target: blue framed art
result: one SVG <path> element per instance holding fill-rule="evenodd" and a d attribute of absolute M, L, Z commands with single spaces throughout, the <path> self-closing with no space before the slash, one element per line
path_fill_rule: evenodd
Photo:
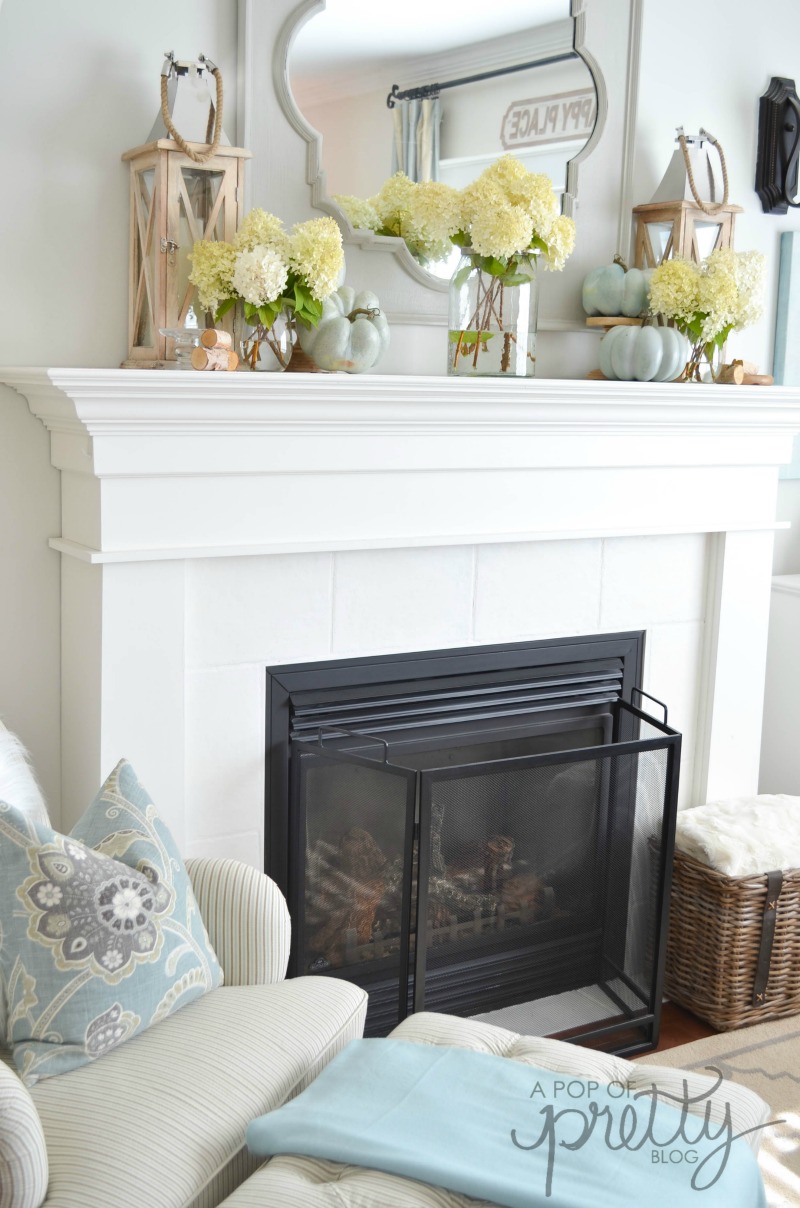
<path fill-rule="evenodd" d="M 773 374 L 776 384 L 787 385 L 800 385 L 800 231 L 788 231 L 781 234 Z M 795 437 L 792 462 L 780 468 L 780 479 L 800 479 L 800 437 Z"/>

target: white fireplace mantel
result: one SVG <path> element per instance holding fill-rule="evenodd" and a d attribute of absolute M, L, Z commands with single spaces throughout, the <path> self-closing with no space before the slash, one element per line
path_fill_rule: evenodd
<path fill-rule="evenodd" d="M 774 525 L 775 466 L 790 459 L 793 434 L 800 428 L 800 396 L 795 389 L 557 380 L 538 381 L 456 380 L 447 377 L 227 374 L 87 369 L 5 370 L 4 380 L 27 397 L 31 410 L 51 432 L 51 462 L 63 472 L 63 528 L 53 547 L 89 562 L 106 562 L 641 534 L 763 529 Z"/>
<path fill-rule="evenodd" d="M 800 395 L 795 389 L 559 380 L 507 381 L 395 376 L 217 374 L 91 369 L 18 369 L 1 373 L 50 432 L 51 461 L 61 471 L 62 525 L 50 542 L 62 557 L 62 821 L 72 823 L 120 755 L 131 757 L 187 854 L 228 853 L 260 864 L 263 835 L 263 703 L 264 665 L 634 628 L 647 630 L 645 688 L 671 696 L 684 737 L 683 803 L 756 791 L 778 470 L 791 456 L 792 437 L 800 428 Z"/>

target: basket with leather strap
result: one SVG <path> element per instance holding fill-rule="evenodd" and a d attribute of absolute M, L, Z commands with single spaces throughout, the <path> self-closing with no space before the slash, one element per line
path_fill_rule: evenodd
<path fill-rule="evenodd" d="M 664 990 L 671 1000 L 688 1009 L 722 1032 L 800 1012 L 800 869 L 730 878 L 676 849 L 674 863 Z"/>

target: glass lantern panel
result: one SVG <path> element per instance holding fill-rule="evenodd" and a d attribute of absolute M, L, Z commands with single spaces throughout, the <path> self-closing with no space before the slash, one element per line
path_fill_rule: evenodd
<path fill-rule="evenodd" d="M 155 345 L 154 315 L 155 299 L 153 295 L 157 280 L 157 244 L 153 211 L 154 202 L 155 167 L 150 167 L 137 173 L 135 179 L 135 200 L 137 229 L 134 244 L 134 261 L 133 278 L 135 293 L 135 322 L 133 338 L 133 346 L 151 348 Z"/>
<path fill-rule="evenodd" d="M 652 222 L 647 224 L 647 229 L 656 260 L 656 264 L 660 264 L 667 254 L 671 252 L 671 246 L 674 225 L 670 222 Z"/>
<path fill-rule="evenodd" d="M 704 220 L 698 221 L 694 222 L 695 239 L 700 259 L 706 259 L 717 246 L 721 230 L 721 223 L 717 222 Z"/>
<path fill-rule="evenodd" d="M 193 289 L 188 280 L 191 268 L 188 256 L 194 242 L 201 239 L 222 240 L 225 236 L 225 198 L 220 196 L 225 175 L 224 171 L 190 167 L 180 169 L 185 191 L 181 190 L 179 196 L 179 227 L 177 239 L 179 249 L 176 265 L 177 296 L 179 309 L 177 319 L 182 321 L 192 300 Z"/>

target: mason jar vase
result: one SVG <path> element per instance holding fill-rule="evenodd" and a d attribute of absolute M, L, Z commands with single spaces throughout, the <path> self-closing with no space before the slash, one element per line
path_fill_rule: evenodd
<path fill-rule="evenodd" d="M 538 278 L 537 255 L 530 251 L 510 257 L 506 266 L 496 259 L 479 255 L 465 247 L 451 281 L 449 291 L 448 374 L 459 376 L 530 377 L 535 375 L 538 302 Z"/>

